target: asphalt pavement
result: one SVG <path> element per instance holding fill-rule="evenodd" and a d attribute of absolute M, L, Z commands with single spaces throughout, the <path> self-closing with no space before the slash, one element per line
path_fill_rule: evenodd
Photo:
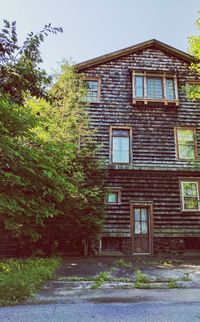
<path fill-rule="evenodd" d="M 150 303 L 126 303 L 98 304 L 84 303 L 74 304 L 34 305 L 21 306 L 0 309 L 0 321 L 3 322 L 79 322 L 154 322 L 200 322 L 200 302 L 180 303 L 166 303 L 152 302 Z"/>

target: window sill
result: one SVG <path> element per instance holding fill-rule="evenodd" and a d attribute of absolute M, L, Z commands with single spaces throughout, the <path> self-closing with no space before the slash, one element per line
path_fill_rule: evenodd
<path fill-rule="evenodd" d="M 185 213 L 192 212 L 200 212 L 200 209 L 189 209 L 191 210 L 187 209 L 187 210 L 182 209 L 181 211 Z"/>
<path fill-rule="evenodd" d="M 133 98 L 132 102 L 134 105 L 138 103 L 142 103 L 142 105 L 148 105 L 150 103 L 161 103 L 163 105 L 168 106 L 172 105 L 170 106 L 179 106 L 179 101 L 175 99 L 175 100 L 160 99 L 144 98 Z"/>

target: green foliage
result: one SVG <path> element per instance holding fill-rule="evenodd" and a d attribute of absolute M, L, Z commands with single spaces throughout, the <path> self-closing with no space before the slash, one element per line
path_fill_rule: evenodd
<path fill-rule="evenodd" d="M 102 284 L 109 279 L 109 273 L 105 271 L 104 272 L 100 272 L 98 276 L 95 279 L 93 284 L 91 285 L 91 289 L 96 289 L 100 287 L 101 287 Z"/>
<path fill-rule="evenodd" d="M 89 128 L 86 107 L 82 103 L 83 84 L 74 71 L 73 67 L 65 66 L 64 71 L 67 76 L 58 81 L 59 88 L 55 85 L 51 93 L 51 104 L 43 99 L 35 98 L 26 98 L 22 107 L 4 98 L 0 101 L 1 108 L 0 113 L 0 178 L 1 182 L 0 193 L 0 229 L 9 231 L 18 238 L 26 236 L 36 240 L 42 235 L 47 221 L 52 227 L 51 233 L 52 237 L 60 236 L 60 231 L 71 240 L 76 240 L 80 241 L 95 236 L 101 230 L 104 199 L 104 184 L 105 172 L 102 168 L 102 163 L 95 159 L 96 149 L 95 142 L 92 141 L 93 131 Z M 57 96 L 63 85 L 68 97 L 58 100 Z M 55 220 L 59 215 L 59 221 Z M 63 93 L 61 89 L 61 98 Z"/>
<path fill-rule="evenodd" d="M 168 288 L 173 289 L 174 288 L 178 288 L 177 281 L 176 279 L 171 279 L 168 283 Z"/>
<path fill-rule="evenodd" d="M 121 268 L 131 267 L 132 266 L 131 262 L 128 262 L 122 258 L 121 258 L 117 261 L 117 265 Z"/>
<path fill-rule="evenodd" d="M 189 38 L 189 52 L 193 57 L 194 55 L 195 60 L 191 65 L 191 69 L 195 71 L 199 74 L 200 74 L 200 34 L 198 34 L 196 35 L 191 35 Z M 198 84 L 193 84 L 186 88 L 186 89 L 188 97 L 193 100 L 196 99 L 200 99 L 200 85 Z M 195 24 L 197 28 L 198 33 L 199 33 L 200 29 L 200 17 L 198 17 Z M 198 12 L 199 14 L 200 12 L 200 11 Z"/>
<path fill-rule="evenodd" d="M 139 269 L 138 268 L 135 272 L 135 288 L 149 288 L 149 278 L 146 274 L 142 273 L 143 272 Z"/>
<path fill-rule="evenodd" d="M 23 301 L 30 296 L 40 288 L 44 281 L 48 279 L 52 278 L 55 270 L 60 263 L 60 259 L 58 258 L 45 259 L 33 258 L 22 260 L 6 260 L 0 262 L 0 306 L 11 305 L 19 303 Z"/>
<path fill-rule="evenodd" d="M 4 26 L 0 33 L 0 94 L 9 96 L 12 101 L 22 104 L 23 100 L 23 95 L 27 90 L 31 95 L 39 97 L 45 95 L 46 91 L 46 87 L 51 83 L 51 79 L 44 70 L 39 67 L 39 65 L 42 61 L 41 55 L 39 49 L 40 46 L 49 33 L 55 33 L 62 32 L 62 28 L 52 27 L 51 24 L 45 25 L 41 31 L 35 34 L 32 32 L 29 33 L 24 41 L 21 45 L 18 42 L 16 23 L 15 21 L 11 23 L 4 19 Z"/>

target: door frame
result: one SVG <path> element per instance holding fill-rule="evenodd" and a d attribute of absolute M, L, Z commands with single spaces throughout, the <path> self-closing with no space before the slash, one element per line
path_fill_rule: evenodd
<path fill-rule="evenodd" d="M 153 202 L 132 202 L 131 200 L 130 205 L 130 222 L 131 240 L 131 244 L 132 254 L 135 255 L 152 255 L 153 253 Z M 135 253 L 134 250 L 134 243 L 135 235 L 133 230 L 134 224 L 133 213 L 134 215 L 133 209 L 138 207 L 139 208 L 148 208 L 149 220 L 148 222 L 149 226 L 149 252 L 147 253 Z"/>

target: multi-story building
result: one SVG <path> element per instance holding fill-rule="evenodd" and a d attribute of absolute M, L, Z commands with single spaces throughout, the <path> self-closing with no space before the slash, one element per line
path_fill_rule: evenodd
<path fill-rule="evenodd" d="M 183 254 L 189 251 L 200 251 L 200 204 L 199 200 L 200 164 L 198 160 L 200 111 L 200 101 L 192 101 L 187 98 L 185 87 L 200 82 L 200 78 L 190 67 L 193 59 L 190 55 L 156 40 L 150 40 L 76 65 L 78 72 L 84 73 L 88 91 L 87 96 L 91 125 L 97 129 L 97 140 L 102 146 L 101 153 L 105 159 L 108 170 L 108 176 L 106 184 L 108 192 L 105 223 L 101 238 L 101 248 L 103 252 L 111 251 L 132 254 L 154 254 L 162 252 L 174 254 L 179 253 Z"/>

